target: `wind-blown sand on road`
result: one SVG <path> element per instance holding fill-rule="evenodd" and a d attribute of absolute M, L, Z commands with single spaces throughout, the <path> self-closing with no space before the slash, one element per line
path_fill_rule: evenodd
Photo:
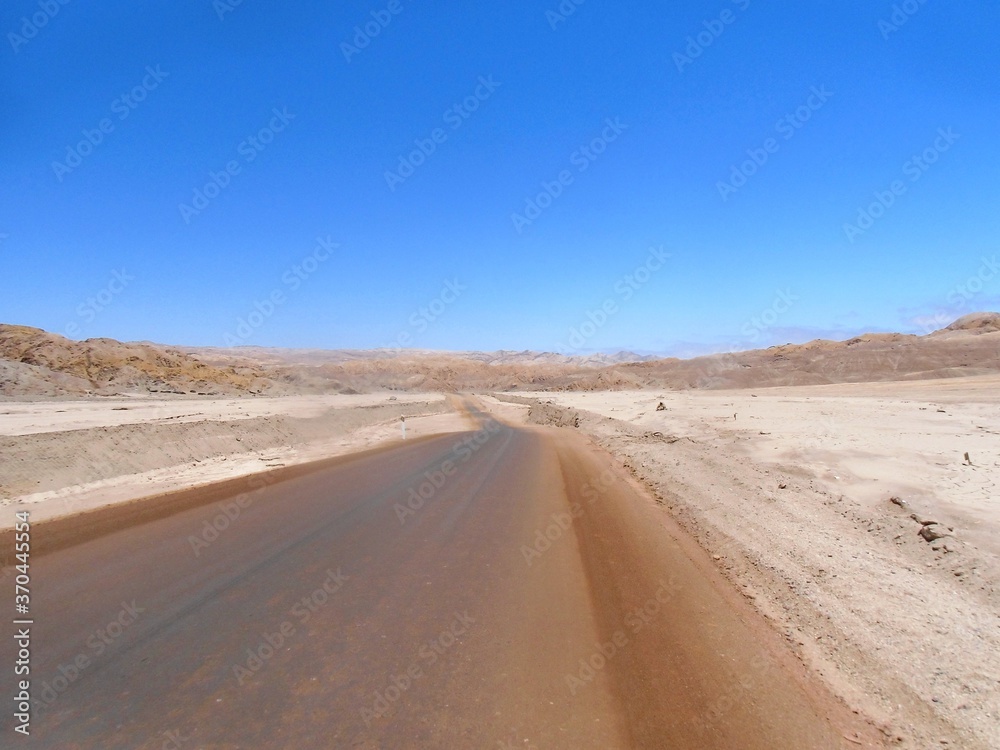
<path fill-rule="evenodd" d="M 722 580 L 703 551 L 692 545 L 631 479 L 579 435 L 485 424 L 481 431 L 418 439 L 306 467 L 283 469 L 251 494 L 229 495 L 205 488 L 178 493 L 171 505 L 181 512 L 142 518 L 133 504 L 91 514 L 123 520 L 73 545 L 73 522 L 91 530 L 83 516 L 61 522 L 67 544 L 49 545 L 32 564 L 39 601 L 35 606 L 38 686 L 32 739 L 42 747 L 125 748 L 159 746 L 169 730 L 200 747 L 427 747 L 650 748 L 839 750 L 884 747 L 865 719 L 851 715 L 790 657 L 787 648 Z M 92 635 L 116 619 L 123 624 L 108 643 L 91 648 Z M 228 523 L 208 535 L 209 521 L 227 505 L 235 509 Z M 72 682 L 56 680 L 67 664 L 78 665 Z M 415 502 L 410 489 L 435 484 Z M 121 565 L 118 575 L 108 576 L 109 560 Z"/>
<path fill-rule="evenodd" d="M 992 376 L 924 382 L 844 385 L 709 392 L 535 393 L 530 396 L 564 409 L 561 420 L 595 436 L 658 494 L 668 511 L 716 557 L 716 563 L 785 636 L 806 663 L 819 672 L 850 705 L 879 718 L 887 736 L 898 739 L 901 747 L 926 748 L 948 740 L 954 748 L 1000 747 L 1000 508 L 997 504 L 1000 479 L 1000 380 Z M 928 541 L 918 534 L 926 523 L 945 537 Z M 506 412 L 526 407 L 505 403 L 496 406 Z M 550 420 L 540 408 L 535 418 Z"/>

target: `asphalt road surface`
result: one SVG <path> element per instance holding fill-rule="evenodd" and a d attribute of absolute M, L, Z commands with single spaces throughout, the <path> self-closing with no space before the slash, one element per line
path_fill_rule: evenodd
<path fill-rule="evenodd" d="M 32 564 L 30 737 L 17 734 L 12 710 L 4 711 L 0 748 L 191 748 L 720 748 L 748 750 L 875 747 L 869 731 L 820 688 L 714 570 L 710 561 L 612 461 L 569 430 L 518 429 L 479 416 L 480 430 L 431 437 L 139 504 L 92 519 L 36 527 Z M 7 691 L 15 694 L 13 638 L 6 638 L 2 666 Z"/>

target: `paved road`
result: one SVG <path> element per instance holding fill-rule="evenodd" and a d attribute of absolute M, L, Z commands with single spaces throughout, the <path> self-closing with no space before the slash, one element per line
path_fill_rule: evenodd
<path fill-rule="evenodd" d="M 856 748 L 842 736 L 855 730 L 838 706 L 803 675 L 779 643 L 737 600 L 695 548 L 601 455 L 573 434 L 518 428 L 482 420 L 480 430 L 416 440 L 229 487 L 226 497 L 193 491 L 170 500 L 187 510 L 137 523 L 134 508 L 115 531 L 80 524 L 89 541 L 69 546 L 65 527 L 60 547 L 33 560 L 33 689 L 36 707 L 27 741 L 13 732 L 13 719 L 4 715 L 0 746 L 40 748 L 633 748 Z M 3 652 L 5 680 L 15 657 L 7 639 Z"/>

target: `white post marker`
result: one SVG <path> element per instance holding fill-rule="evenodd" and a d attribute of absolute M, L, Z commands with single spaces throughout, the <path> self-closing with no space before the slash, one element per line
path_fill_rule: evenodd
<path fill-rule="evenodd" d="M 405 416 L 401 416 L 401 421 L 402 439 L 405 440 L 406 438 L 406 429 Z"/>

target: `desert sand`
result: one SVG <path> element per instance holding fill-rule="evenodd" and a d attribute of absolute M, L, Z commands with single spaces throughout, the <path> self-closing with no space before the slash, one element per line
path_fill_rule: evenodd
<path fill-rule="evenodd" d="M 23 401 L 0 403 L 0 505 L 12 509 L 0 518 L 0 528 L 12 526 L 15 509 L 29 509 L 35 521 L 71 514 L 114 503 L 317 460 L 402 439 L 401 417 L 406 417 L 407 438 L 466 429 L 466 416 L 449 408 L 445 395 L 424 393 L 240 399 L 143 398 L 29 402 Z"/>
<path fill-rule="evenodd" d="M 1000 477 L 1000 379 L 990 376 L 939 381 L 695 392 L 537 393 L 528 395 L 549 407 L 492 401 L 499 413 L 522 412 L 529 421 L 573 423 L 617 456 L 708 551 L 729 578 L 786 637 L 806 664 L 824 677 L 850 706 L 877 718 L 886 736 L 904 747 L 1000 747 L 1000 511 L 998 493 Z"/>

